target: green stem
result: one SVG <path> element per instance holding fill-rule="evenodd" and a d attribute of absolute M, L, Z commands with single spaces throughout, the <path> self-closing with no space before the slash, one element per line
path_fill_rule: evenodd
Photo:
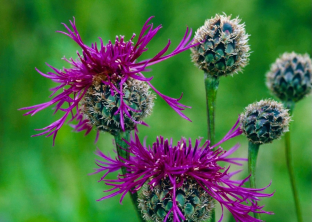
<path fill-rule="evenodd" d="M 211 145 L 215 144 L 215 117 L 216 101 L 216 97 L 219 84 L 219 78 L 215 77 L 212 76 L 207 73 L 205 73 L 204 79 L 205 79 L 206 99 L 207 114 L 208 136 L 208 140 L 210 140 Z M 212 212 L 211 217 L 208 222 L 215 222 L 215 209 L 213 209 Z"/>
<path fill-rule="evenodd" d="M 210 76 L 208 73 L 205 73 L 205 79 L 206 99 L 207 110 L 208 130 L 208 140 L 210 140 L 211 144 L 211 145 L 215 144 L 215 117 L 216 101 L 216 97 L 219 84 L 219 78 Z"/>
<path fill-rule="evenodd" d="M 294 199 L 296 211 L 298 222 L 302 222 L 301 210 L 299 201 L 299 197 L 296 184 L 295 181 L 295 177 L 292 164 L 291 157 L 291 146 L 290 131 L 289 131 L 285 133 L 285 150 L 286 162 L 288 171 L 290 178 L 291 185 Z M 293 102 L 284 102 L 285 107 L 288 109 L 289 109 L 289 114 L 292 115 L 295 105 L 295 103 Z"/>
<path fill-rule="evenodd" d="M 229 220 L 227 221 L 232 222 L 236 222 L 236 221 L 231 213 L 229 216 Z"/>
<path fill-rule="evenodd" d="M 211 217 L 209 221 L 209 222 L 213 222 L 216 221 L 215 216 L 215 208 L 214 208 L 211 213 Z M 215 200 L 214 201 L 215 203 Z"/>
<path fill-rule="evenodd" d="M 114 135 L 115 141 L 116 146 L 117 150 L 118 157 L 122 157 L 125 159 L 129 159 L 130 155 L 129 156 L 129 152 L 127 152 L 128 146 L 123 139 L 124 139 L 127 141 L 131 140 L 130 139 L 130 131 L 128 131 L 122 132 L 122 131 Z M 140 211 L 138 207 L 138 196 L 137 192 L 133 193 L 130 193 L 131 199 L 136 211 L 140 222 L 144 222 Z M 122 167 L 122 173 L 126 175 L 127 171 L 125 167 Z"/>
<path fill-rule="evenodd" d="M 258 153 L 260 144 L 256 144 L 249 141 L 248 148 L 248 171 L 250 175 L 251 175 L 249 180 L 250 182 L 250 187 L 252 188 L 256 188 L 256 166 Z M 254 213 L 254 217 L 258 219 L 262 219 L 260 217 L 260 214 Z"/>

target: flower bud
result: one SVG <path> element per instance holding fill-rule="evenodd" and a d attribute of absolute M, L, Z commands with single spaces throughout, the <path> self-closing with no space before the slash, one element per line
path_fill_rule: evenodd
<path fill-rule="evenodd" d="M 214 207 L 213 199 L 194 179 L 188 178 L 183 181 L 183 185 L 176 190 L 175 195 L 175 203 L 179 206 L 177 206 L 182 213 L 185 217 L 186 221 L 203 221 L 207 220 L 210 216 L 211 212 Z M 139 206 L 142 211 L 144 217 L 147 221 L 151 221 L 155 222 L 164 221 L 164 219 L 170 210 L 173 206 L 172 195 L 172 186 L 168 178 L 161 180 L 159 185 L 154 186 L 152 190 L 149 185 L 145 184 L 142 189 L 142 191 L 138 200 L 139 202 Z M 173 215 L 174 214 L 170 214 L 167 221 L 172 221 Z"/>
<path fill-rule="evenodd" d="M 122 101 L 121 101 L 119 93 L 114 93 L 110 86 L 100 82 L 89 88 L 81 102 L 82 111 L 85 119 L 89 120 L 90 124 L 94 125 L 98 130 L 109 132 L 114 135 L 121 130 L 122 130 L 120 126 L 121 122 L 120 114 L 122 113 L 125 130 L 130 130 L 134 129 L 135 123 L 140 122 L 151 113 L 155 96 L 149 92 L 149 86 L 145 82 L 130 78 L 123 84 L 123 90 Z M 125 107 L 122 108 L 123 112 L 117 112 L 118 108 L 119 110 L 122 102 Z M 130 115 L 129 115 L 123 110 L 127 110 Z M 115 87 L 119 87 L 119 83 L 117 83 Z"/>
<path fill-rule="evenodd" d="M 303 97 L 311 92 L 312 84 L 312 67 L 311 60 L 307 54 L 301 55 L 293 52 L 291 53 L 285 53 L 272 64 L 270 71 L 266 75 L 266 82 L 268 87 L 277 97 L 283 101 L 289 101 L 296 102 L 302 99 Z"/>
<path fill-rule="evenodd" d="M 259 102 L 254 103 L 245 108 L 245 112 L 241 116 L 241 125 L 243 132 L 252 143 L 261 144 L 265 143 L 269 143 L 276 139 L 280 138 L 283 133 L 288 131 L 290 119 L 288 112 L 288 110 L 284 109 L 282 104 L 272 100 L 262 100 Z"/>
<path fill-rule="evenodd" d="M 204 26 L 200 27 L 197 31 L 194 38 L 194 43 L 202 43 L 192 48 L 191 47 L 192 55 L 192 61 L 201 69 L 212 76 L 218 77 L 236 73 L 246 66 L 248 62 L 249 52 L 250 48 L 247 44 L 249 35 L 245 33 L 244 24 L 239 24 L 240 20 L 238 17 L 234 19 L 230 20 L 231 16 L 221 15 L 217 15 L 213 18 L 206 20 Z"/>

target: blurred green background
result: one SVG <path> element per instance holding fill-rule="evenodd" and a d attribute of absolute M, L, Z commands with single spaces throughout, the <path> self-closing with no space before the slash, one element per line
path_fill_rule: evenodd
<path fill-rule="evenodd" d="M 1 90 L 0 131 L 0 222 L 102 221 L 115 222 L 121 221 L 128 222 L 137 221 L 128 195 L 122 205 L 118 204 L 120 196 L 99 202 L 95 201 L 104 195 L 103 191 L 109 187 L 97 182 L 102 175 L 87 176 L 95 167 L 95 151 L 97 147 L 106 153 L 113 153 L 112 136 L 108 134 L 101 134 L 99 142 L 94 145 L 95 131 L 85 138 L 82 133 L 73 133 L 71 128 L 66 125 L 60 130 L 53 148 L 51 138 L 40 137 L 30 138 L 35 133 L 34 129 L 44 127 L 57 119 L 58 115 L 52 116 L 52 110 L 45 110 L 32 117 L 23 117 L 19 108 L 48 101 L 49 89 L 56 85 L 35 72 L 35 67 L 44 72 L 52 71 L 45 65 L 46 62 L 58 68 L 69 67 L 62 57 L 76 57 L 76 50 L 80 50 L 77 44 L 66 36 L 55 32 L 64 29 L 60 22 L 67 23 L 74 16 L 82 39 L 89 45 L 94 42 L 101 36 L 106 43 L 120 34 L 129 39 L 133 33 L 139 33 L 146 19 L 152 15 L 156 16 L 152 21 L 156 26 L 162 23 L 163 27 L 150 44 L 149 49 L 140 59 L 144 59 L 154 56 L 171 38 L 172 42 L 171 51 L 178 44 L 188 26 L 194 30 L 203 25 L 205 19 L 222 12 L 240 17 L 246 25 L 246 32 L 251 34 L 249 43 L 252 51 L 249 65 L 238 75 L 221 79 L 217 98 L 216 139 L 220 140 L 235 122 L 238 116 L 248 104 L 271 96 L 265 85 L 264 75 L 276 58 L 284 52 L 311 53 L 311 0 L 233 0 L 189 1 L 183 0 L 159 1 L 147 0 L 128 1 L 122 0 L 72 1 L 51 0 L 33 1 L 2 0 L 0 10 L 0 30 L 1 34 L 0 49 Z M 155 141 L 156 136 L 173 137 L 176 143 L 182 136 L 191 138 L 206 137 L 206 121 L 203 73 L 190 62 L 190 52 L 188 51 L 152 67 L 153 71 L 145 75 L 155 77 L 152 82 L 156 88 L 166 95 L 178 98 L 183 91 L 182 103 L 193 107 L 184 112 L 193 122 L 188 122 L 177 115 L 165 102 L 158 98 L 152 115 L 145 120 L 151 127 L 139 127 L 141 138 L 148 136 L 148 143 Z M 272 144 L 260 146 L 257 181 L 260 188 L 273 181 L 267 192 L 275 192 L 273 197 L 262 201 L 267 211 L 273 211 L 275 215 L 263 215 L 264 221 L 296 221 L 288 174 L 286 170 L 283 139 Z M 292 153 L 304 221 L 311 221 L 311 95 L 298 103 L 295 109 L 292 126 Z M 241 136 L 225 143 L 223 147 L 228 149 L 239 141 L 241 147 L 236 156 L 247 156 L 247 143 L 245 137 Z M 247 176 L 246 165 L 241 177 Z M 117 173 L 108 177 L 115 178 Z M 219 207 L 216 214 L 220 215 Z"/>

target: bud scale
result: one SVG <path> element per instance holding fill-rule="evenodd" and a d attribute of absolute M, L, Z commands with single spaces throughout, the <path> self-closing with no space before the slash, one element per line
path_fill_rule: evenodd
<path fill-rule="evenodd" d="M 212 197 L 208 195 L 208 194 L 195 180 L 188 177 L 188 178 L 184 180 L 183 185 L 176 189 L 176 202 L 179 208 L 182 212 L 185 217 L 187 222 L 198 222 L 207 220 L 209 218 L 214 205 Z M 161 180 L 160 184 L 155 186 L 151 190 L 151 186 L 146 184 L 143 186 L 142 191 L 138 200 L 140 209 L 141 209 L 145 219 L 148 221 L 158 222 L 162 222 L 170 210 L 173 206 L 172 195 L 172 186 L 168 178 Z M 173 221 L 173 217 L 171 213 L 167 220 L 169 222 Z"/>
<path fill-rule="evenodd" d="M 283 101 L 291 101 L 296 102 L 302 99 L 306 95 L 311 92 L 312 84 L 312 67 L 311 60 L 307 54 L 301 55 L 293 52 L 291 53 L 285 53 L 272 64 L 270 71 L 266 74 L 267 82 L 266 82 L 268 87 L 277 97 Z"/>
<path fill-rule="evenodd" d="M 217 15 L 213 18 L 206 20 L 204 26 L 200 27 L 197 31 L 194 38 L 194 43 L 202 43 L 197 46 L 191 48 L 192 54 L 192 61 L 201 69 L 207 73 L 215 77 L 225 76 L 231 74 L 237 73 L 242 68 L 247 65 L 248 61 L 250 47 L 247 43 L 249 35 L 245 33 L 244 24 L 238 24 L 241 20 L 237 18 L 230 20 L 231 16 L 221 15 Z"/>
<path fill-rule="evenodd" d="M 116 93 L 112 94 L 111 87 L 103 83 L 99 82 L 88 89 L 81 103 L 82 111 L 85 118 L 89 120 L 92 125 L 96 126 L 98 130 L 109 132 L 114 135 L 120 130 L 120 113 L 115 114 L 121 104 L 120 94 Z M 146 116 L 150 115 L 153 105 L 154 95 L 149 92 L 149 86 L 144 82 L 129 78 L 123 85 L 123 95 L 122 99 L 124 103 L 134 110 L 127 109 L 131 116 L 130 119 L 124 112 L 124 122 L 125 130 L 133 130 L 135 125 L 134 120 L 139 123 Z"/>
<path fill-rule="evenodd" d="M 282 104 L 272 100 L 261 100 L 261 101 L 249 105 L 241 116 L 241 121 L 243 133 L 247 136 L 248 140 L 254 143 L 258 144 L 269 143 L 276 139 L 280 138 L 283 133 L 288 131 L 288 129 L 290 118 L 288 112 L 288 110 L 284 109 Z"/>

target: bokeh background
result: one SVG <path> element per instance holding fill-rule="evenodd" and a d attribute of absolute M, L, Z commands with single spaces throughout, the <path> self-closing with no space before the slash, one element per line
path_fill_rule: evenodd
<path fill-rule="evenodd" d="M 60 24 L 75 17 L 77 26 L 83 40 L 89 45 L 94 42 L 101 36 L 106 43 L 117 35 L 124 35 L 128 40 L 133 33 L 139 33 L 147 18 L 154 15 L 153 24 L 164 26 L 150 44 L 149 49 L 141 58 L 146 59 L 156 54 L 171 38 L 172 42 L 171 51 L 178 44 L 188 26 L 194 30 L 203 25 L 204 20 L 222 12 L 240 17 L 246 25 L 246 30 L 250 35 L 250 43 L 252 51 L 249 65 L 238 75 L 221 79 L 217 99 L 216 128 L 216 139 L 220 140 L 236 121 L 238 115 L 248 104 L 271 96 L 265 85 L 265 74 L 272 62 L 285 51 L 311 54 L 311 0 L 213 0 L 209 1 L 163 0 L 126 0 L 98 0 L 94 1 L 48 0 L 34 1 L 2 0 L 0 10 L 0 63 L 1 77 L 0 84 L 1 100 L 0 121 L 0 222 L 104 221 L 113 222 L 134 222 L 136 217 L 128 195 L 121 206 L 117 197 L 99 202 L 95 201 L 104 195 L 103 191 L 109 187 L 97 182 L 102 175 L 89 175 L 95 167 L 95 151 L 97 147 L 106 153 L 113 153 L 112 135 L 102 133 L 98 142 L 94 145 L 95 131 L 85 138 L 82 133 L 73 133 L 71 127 L 66 125 L 60 130 L 53 148 L 51 138 L 40 137 L 30 138 L 35 129 L 44 127 L 57 119 L 58 115 L 52 116 L 52 110 L 45 110 L 32 117 L 23 117 L 23 111 L 16 111 L 20 108 L 48 101 L 49 89 L 56 85 L 35 72 L 35 67 L 44 72 L 50 71 L 45 62 L 57 67 L 69 67 L 62 57 L 76 57 L 76 50 L 80 50 L 77 44 L 66 36 L 55 32 L 65 28 Z M 155 77 L 152 82 L 164 94 L 174 97 L 179 97 L 181 92 L 185 93 L 181 102 L 193 107 L 183 112 L 192 119 L 191 123 L 179 117 L 165 102 L 158 98 L 152 115 L 145 120 L 151 127 L 139 127 L 141 138 L 148 136 L 147 142 L 152 143 L 158 135 L 172 137 L 176 143 L 182 136 L 191 138 L 206 137 L 206 121 L 203 73 L 190 62 L 190 52 L 188 51 L 152 67 L 153 71 L 145 75 Z M 272 144 L 260 146 L 257 181 L 260 188 L 273 181 L 267 192 L 275 192 L 273 197 L 262 201 L 267 211 L 273 211 L 276 215 L 263 215 L 264 221 L 296 221 L 289 179 L 286 169 L 283 140 L 279 140 Z M 292 153 L 304 221 L 311 221 L 311 112 L 311 95 L 298 103 L 295 109 L 292 126 Z M 224 144 L 223 148 L 228 149 L 236 143 L 240 143 L 241 147 L 236 156 L 247 157 L 247 140 L 241 136 Z M 247 176 L 245 165 L 241 178 Z M 115 178 L 117 173 L 108 177 Z M 220 208 L 216 213 L 220 216 Z"/>

